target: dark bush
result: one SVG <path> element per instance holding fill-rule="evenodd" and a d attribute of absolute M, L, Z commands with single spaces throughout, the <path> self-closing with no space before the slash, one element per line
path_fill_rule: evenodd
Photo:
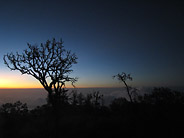
<path fill-rule="evenodd" d="M 176 91 L 172 91 L 171 89 L 160 87 L 162 88 L 153 88 L 155 89 L 151 92 L 153 93 L 147 94 L 146 94 L 143 96 L 139 96 L 139 101 L 143 103 L 156 104 L 184 104 L 184 94 L 180 92 Z"/>
<path fill-rule="evenodd" d="M 22 115 L 28 113 L 28 108 L 26 103 L 24 103 L 24 104 L 19 101 L 18 101 L 14 103 L 7 103 L 2 105 L 0 109 L 1 113 L 6 114 L 18 114 Z"/>

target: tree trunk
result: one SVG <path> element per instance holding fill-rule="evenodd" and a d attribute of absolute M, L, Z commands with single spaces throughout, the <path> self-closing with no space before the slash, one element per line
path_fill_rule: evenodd
<path fill-rule="evenodd" d="M 130 93 L 129 88 L 125 81 L 123 81 L 126 87 L 129 98 L 131 103 L 133 103 L 132 97 Z"/>

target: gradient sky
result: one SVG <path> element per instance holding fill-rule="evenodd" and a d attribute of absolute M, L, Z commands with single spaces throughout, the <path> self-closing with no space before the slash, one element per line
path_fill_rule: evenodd
<path fill-rule="evenodd" d="M 1 0 L 0 5 L 0 88 L 23 88 L 42 87 L 32 76 L 22 75 L 16 71 L 10 71 L 4 64 L 3 59 L 3 55 L 9 52 L 20 52 L 27 48 L 26 43 L 38 44 L 54 37 L 58 40 L 62 38 L 66 49 L 71 50 L 78 56 L 78 64 L 73 66 L 74 72 L 71 74 L 80 78 L 76 86 L 79 87 L 113 87 L 120 86 L 119 82 L 112 79 L 112 76 L 121 72 L 131 73 L 133 78 L 131 85 L 136 86 L 184 86 L 183 80 L 184 76 L 184 2 L 179 1 L 167 2 L 156 1 L 142 2 L 138 1 L 108 0 L 32 0 L 28 1 L 24 0 Z"/>

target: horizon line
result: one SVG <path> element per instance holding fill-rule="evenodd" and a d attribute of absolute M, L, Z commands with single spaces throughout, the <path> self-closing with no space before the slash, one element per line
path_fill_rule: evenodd
<path fill-rule="evenodd" d="M 108 87 L 102 86 L 101 87 L 99 86 L 94 87 L 96 86 L 91 86 L 89 87 L 69 87 L 65 89 L 76 89 L 81 88 L 79 89 L 84 88 L 92 88 L 90 89 L 95 88 L 123 88 L 126 86 L 106 86 Z M 13 88 L 12 87 L 10 88 L 4 87 L 0 87 L 0 89 L 45 89 L 42 87 L 38 87 L 32 88 L 34 87 L 30 87 L 24 88 L 26 87 L 20 88 L 22 87 L 18 88 L 17 87 Z M 184 86 L 136 86 L 134 88 L 146 87 L 150 87 L 154 88 L 155 87 L 155 88 L 160 87 L 167 87 L 165 88 L 174 87 L 184 87 Z"/>
<path fill-rule="evenodd" d="M 104 87 L 106 86 L 98 87 L 100 86 L 94 87 L 95 86 L 91 87 L 69 87 L 65 89 L 72 89 L 85 88 L 121 88 L 126 86 L 118 87 L 114 86 L 110 87 Z M 26 88 L 20 88 L 22 87 L 18 88 L 17 87 L 13 88 L 2 88 L 4 87 L 0 88 L 1 89 L 45 89 L 43 88 L 39 88 L 41 87 L 35 88 L 28 88 L 30 87 Z"/>

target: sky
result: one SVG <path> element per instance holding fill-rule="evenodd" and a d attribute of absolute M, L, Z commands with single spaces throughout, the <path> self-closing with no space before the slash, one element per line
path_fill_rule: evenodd
<path fill-rule="evenodd" d="M 1 0 L 0 3 L 0 88 L 42 88 L 41 84 L 31 76 L 23 75 L 17 71 L 10 71 L 4 64 L 3 57 L 6 53 L 15 52 L 21 52 L 27 48 L 27 43 L 36 44 L 44 43 L 48 39 L 56 38 L 58 41 L 61 37 L 63 39 L 65 48 L 74 52 L 78 57 L 78 63 L 72 67 L 74 71 L 71 75 L 79 78 L 76 87 L 118 87 L 123 85 L 116 80 L 112 80 L 112 76 L 122 72 L 131 73 L 133 81 L 128 83 L 133 86 L 184 86 L 183 80 L 184 76 L 184 26 L 184 2 L 176 0 L 172 2 L 152 1 L 140 1 L 106 0 L 33 0 L 29 1 L 21 0 Z"/>

